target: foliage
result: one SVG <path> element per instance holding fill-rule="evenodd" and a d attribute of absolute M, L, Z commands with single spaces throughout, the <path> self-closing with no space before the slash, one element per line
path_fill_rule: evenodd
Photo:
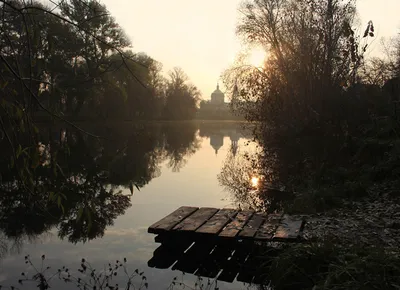
<path fill-rule="evenodd" d="M 121 286 L 127 289 L 148 289 L 148 284 L 147 279 L 143 272 L 140 272 L 137 268 L 133 273 L 128 273 L 127 260 L 125 257 L 122 261 L 117 260 L 113 266 L 110 262 L 103 270 L 98 271 L 84 258 L 81 259 L 80 267 L 77 271 L 81 273 L 80 275 L 73 270 L 64 266 L 51 274 L 51 266 L 44 266 L 45 255 L 42 255 L 41 260 L 42 260 L 40 269 L 34 264 L 28 254 L 25 258 L 25 263 L 33 269 L 34 273 L 30 276 L 28 273 L 22 272 L 18 283 L 23 289 L 25 285 L 35 283 L 37 288 L 41 290 L 50 289 L 55 277 L 61 281 L 72 284 L 75 289 L 113 289 L 117 290 Z M 119 286 L 116 279 L 123 275 L 125 281 L 124 284 Z M 13 286 L 0 286 L 3 289 L 19 289 L 19 287 Z"/>
<path fill-rule="evenodd" d="M 94 0 L 78 0 L 60 1 L 56 6 L 57 10 L 32 1 L 28 4 L 22 1 L 5 1 L 2 10 L 3 20 L 0 46 L 2 50 L 2 94 L 7 102 L 17 107 L 30 117 L 44 117 L 47 113 L 56 118 L 59 114 L 76 119 L 110 118 L 115 119 L 151 119 L 163 117 L 166 90 L 171 98 L 180 100 L 181 111 L 170 111 L 167 118 L 193 118 L 185 110 L 191 111 L 197 107 L 186 101 L 186 94 L 178 90 L 185 89 L 189 95 L 197 100 L 199 93 L 195 87 L 187 85 L 175 91 L 170 87 L 167 91 L 168 84 L 162 76 L 161 64 L 144 54 L 137 54 L 128 49 L 132 45 L 122 29 L 109 14 L 105 6 Z M 175 69 L 171 76 L 175 76 L 169 83 L 177 81 L 176 77 L 186 80 L 182 70 Z"/>
<path fill-rule="evenodd" d="M 279 255 L 273 256 L 268 256 L 268 252 L 265 253 L 264 272 L 269 274 L 264 278 L 270 281 L 274 289 L 338 289 L 396 289 L 400 284 L 400 273 L 398 252 L 386 252 L 377 248 L 370 248 L 366 249 L 358 248 L 343 248 L 329 244 L 311 244 L 307 245 L 295 245 L 282 250 Z"/>
<path fill-rule="evenodd" d="M 135 191 L 145 187 L 151 180 L 160 176 L 162 163 L 166 162 L 173 171 L 178 171 L 185 166 L 187 158 L 199 149 L 199 140 L 196 134 L 197 127 L 194 123 L 183 127 L 175 124 L 167 124 L 111 126 L 105 128 L 101 126 L 86 127 L 87 129 L 98 134 L 108 134 L 110 139 L 96 140 L 75 129 L 61 126 L 41 126 L 39 138 L 46 150 L 36 168 L 26 167 L 33 172 L 29 194 L 25 190 L 25 183 L 20 182 L 17 169 L 8 167 L 10 149 L 5 142 L 0 142 L 0 148 L 4 154 L 0 159 L 0 210 L 0 231 L 9 239 L 17 245 L 22 241 L 35 238 L 41 234 L 56 228 L 59 237 L 74 243 L 86 242 L 103 236 L 107 227 L 113 224 L 115 219 L 124 213 L 131 205 L 131 198 Z M 53 162 L 54 158 L 58 159 L 55 166 Z"/>
<path fill-rule="evenodd" d="M 231 96 L 233 109 L 244 114 L 247 120 L 256 123 L 255 137 L 263 151 L 250 158 L 256 160 L 257 171 L 267 185 L 258 191 L 265 196 L 264 205 L 274 200 L 268 193 L 272 186 L 294 194 L 281 205 L 285 210 L 300 213 L 322 212 L 341 205 L 344 200 L 352 200 L 366 197 L 371 194 L 370 188 L 378 183 L 382 186 L 396 178 L 400 164 L 397 157 L 399 148 L 398 106 L 400 82 L 398 71 L 400 60 L 398 38 L 392 40 L 392 44 L 386 47 L 386 56 L 381 58 L 363 59 L 370 41 L 374 36 L 374 23 L 370 20 L 362 34 L 357 35 L 355 27 L 356 1 L 328 0 L 320 1 L 255 0 L 242 2 L 242 16 L 237 27 L 237 32 L 249 46 L 261 47 L 266 53 L 264 65 L 259 68 L 248 66 L 241 56 L 235 65 L 224 73 L 224 80 Z M 241 169 L 232 159 L 230 164 L 226 164 L 221 174 L 223 184 L 237 193 L 237 187 L 246 194 L 238 195 L 255 201 L 248 193 L 249 180 L 244 179 L 245 187 L 239 181 L 233 185 L 229 178 L 238 177 Z"/>
<path fill-rule="evenodd" d="M 73 168 L 74 164 L 68 164 L 70 155 L 81 156 L 81 148 L 69 148 L 67 142 L 45 142 L 38 121 L 50 122 L 56 120 L 93 138 L 92 143 L 97 144 L 99 136 L 84 130 L 73 122 L 80 120 L 134 120 L 167 118 L 172 119 L 190 119 L 194 117 L 200 92 L 190 83 L 182 70 L 176 68 L 171 74 L 171 80 L 166 80 L 162 74 L 162 65 L 144 53 L 135 53 L 130 49 L 131 44 L 124 32 L 102 3 L 94 0 L 73 0 L 53 2 L 54 7 L 49 7 L 39 1 L 5 0 L 1 4 L 0 42 L 0 146 L 8 155 L 8 160 L 1 160 L 3 166 L 7 166 L 17 178 L 11 191 L 18 192 L 16 196 L 21 197 L 21 191 L 34 197 L 39 192 L 47 196 L 62 211 L 67 213 L 72 209 L 66 208 L 65 201 L 81 194 L 87 196 L 85 200 L 92 200 L 92 204 L 81 203 L 78 216 L 88 216 L 89 229 L 94 222 L 102 228 L 114 218 L 91 216 L 96 201 L 100 203 L 120 195 L 105 188 L 105 180 L 113 180 L 141 188 L 157 174 L 156 157 L 152 156 L 151 143 L 143 164 L 131 164 L 133 177 L 121 176 L 113 172 L 119 161 L 116 157 L 107 169 L 107 174 L 102 173 L 82 172 L 80 168 Z M 64 224 L 63 231 L 65 236 L 73 236 L 72 241 L 81 239 L 69 230 L 72 224 Z M 147 177 L 142 175 L 142 171 L 147 169 L 147 162 L 154 164 Z M 87 155 L 81 157 L 91 165 L 96 164 Z M 76 136 L 78 144 L 83 136 Z M 122 208 L 127 203 L 120 200 Z M 102 151 L 97 145 L 95 150 Z M 79 227 L 88 227 L 82 223 Z"/>
<path fill-rule="evenodd" d="M 113 290 L 124 289 L 149 289 L 149 284 L 147 278 L 144 273 L 136 269 L 131 273 L 129 273 L 127 259 L 116 260 L 114 264 L 108 263 L 108 265 L 104 265 L 104 269 L 96 269 L 84 258 L 81 259 L 80 266 L 76 271 L 64 266 L 59 268 L 55 271 L 52 271 L 51 267 L 45 265 L 46 256 L 42 254 L 40 268 L 34 264 L 30 256 L 29 254 L 25 258 L 25 264 L 32 269 L 34 273 L 22 272 L 21 277 L 18 281 L 18 286 L 8 286 L 0 285 L 0 289 L 9 289 L 14 290 L 21 289 L 25 289 L 25 287 L 34 283 L 38 289 L 43 290 L 49 289 L 57 285 L 56 279 L 58 279 L 58 283 L 63 282 L 71 285 L 72 289 L 96 289 L 100 290 L 105 289 Z M 185 274 L 183 272 L 181 278 L 175 277 L 172 279 L 171 283 L 166 289 L 170 290 L 177 289 L 182 289 L 205 290 L 210 289 L 219 290 L 217 279 L 205 279 L 199 276 L 194 283 L 184 281 Z M 122 282 L 124 284 L 117 284 Z"/>
<path fill-rule="evenodd" d="M 357 72 L 363 58 L 363 54 L 367 46 L 366 40 L 361 41 L 352 28 L 356 10 L 353 1 L 326 0 L 326 1 L 257 0 L 244 2 L 242 8 L 243 16 L 236 30 L 250 45 L 263 47 L 267 54 L 263 68 L 246 67 L 240 64 L 225 72 L 225 82 L 230 91 L 237 110 L 244 110 L 247 114 L 248 119 L 263 122 L 269 127 L 301 130 L 303 127 L 329 124 L 340 127 L 343 111 L 339 109 L 347 97 L 342 91 L 356 83 Z M 368 24 L 367 37 L 373 36 L 374 28 L 372 22 Z"/>
<path fill-rule="evenodd" d="M 206 279 L 200 276 L 197 276 L 196 280 L 193 286 L 193 283 L 188 283 L 184 281 L 185 272 L 184 274 L 183 272 L 181 278 L 175 277 L 174 276 L 173 280 L 167 290 L 181 289 L 200 290 L 219 290 L 218 281 L 217 279 L 212 279 L 208 278 Z"/>
<path fill-rule="evenodd" d="M 196 87 L 188 82 L 188 78 L 185 74 L 182 69 L 178 68 L 174 68 L 169 74 L 169 80 L 167 81 L 167 85 L 165 93 L 166 97 L 165 112 L 165 117 L 168 119 L 178 119 L 184 120 L 193 119 L 195 115 L 197 108 L 198 102 L 200 98 L 200 93 Z"/>

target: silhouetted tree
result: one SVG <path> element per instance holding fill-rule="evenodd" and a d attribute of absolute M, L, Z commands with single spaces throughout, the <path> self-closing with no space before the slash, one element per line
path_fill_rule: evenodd
<path fill-rule="evenodd" d="M 189 157 L 195 153 L 200 147 L 200 140 L 198 136 L 195 124 L 191 123 L 189 124 L 184 123 L 180 124 L 176 124 L 175 126 L 164 126 L 165 142 L 164 148 L 166 156 L 168 159 L 168 165 L 174 172 L 178 172 L 186 163 Z"/>
<path fill-rule="evenodd" d="M 341 94 L 343 88 L 355 83 L 357 72 L 361 62 L 363 53 L 366 48 L 366 42 L 361 45 L 359 39 L 353 31 L 352 26 L 356 10 L 353 1 L 329 0 L 320 1 L 264 0 L 244 1 L 242 8 L 242 18 L 237 28 L 237 32 L 252 46 L 261 46 L 266 52 L 266 59 L 263 68 L 248 67 L 241 64 L 227 71 L 225 75 L 225 81 L 235 103 L 239 110 L 247 111 L 247 117 L 251 120 L 258 120 L 276 128 L 298 128 L 318 123 L 340 123 L 343 118 L 342 112 L 339 108 L 342 101 Z M 373 35 L 373 24 L 369 23 L 367 35 Z"/>
<path fill-rule="evenodd" d="M 193 119 L 195 115 L 197 108 L 197 104 L 200 97 L 200 93 L 197 88 L 193 85 L 189 83 L 189 79 L 182 69 L 178 68 L 174 68 L 169 74 L 169 80 L 168 78 L 165 94 L 166 99 L 165 108 L 165 116 L 167 119 L 180 120 L 184 120 Z"/>

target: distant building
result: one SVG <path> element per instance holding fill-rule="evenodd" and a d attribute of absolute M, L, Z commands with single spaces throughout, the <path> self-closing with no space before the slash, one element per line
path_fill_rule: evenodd
<path fill-rule="evenodd" d="M 211 94 L 211 99 L 210 104 L 216 107 L 221 106 L 225 104 L 225 96 L 223 92 L 219 90 L 219 85 L 217 82 L 217 87 L 215 91 Z"/>
<path fill-rule="evenodd" d="M 225 130 L 215 131 L 210 134 L 210 144 L 214 150 L 215 151 L 215 155 L 217 155 L 220 148 L 224 146 L 224 137 L 229 137 L 231 142 L 230 145 L 229 149 L 233 156 L 236 156 L 239 147 L 238 143 L 242 136 L 236 129 L 234 130 Z"/>
<path fill-rule="evenodd" d="M 211 95 L 211 100 L 207 101 L 202 101 L 200 104 L 200 108 L 198 111 L 197 117 L 201 119 L 230 119 L 228 120 L 236 119 L 240 119 L 232 114 L 229 102 L 225 102 L 225 95 L 220 89 L 218 83 L 216 89 Z"/>
<path fill-rule="evenodd" d="M 218 132 L 210 135 L 210 144 L 213 148 L 215 151 L 215 155 L 219 154 L 218 153 L 218 150 L 224 145 L 223 141 L 224 137 L 224 135 Z"/>

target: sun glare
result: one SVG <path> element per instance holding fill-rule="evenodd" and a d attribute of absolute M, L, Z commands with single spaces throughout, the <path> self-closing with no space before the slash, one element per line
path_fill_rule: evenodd
<path fill-rule="evenodd" d="M 248 61 L 250 65 L 257 67 L 261 67 L 263 66 L 266 55 L 265 51 L 263 49 L 259 48 L 255 48 L 251 50 L 248 57 Z"/>
<path fill-rule="evenodd" d="M 251 185 L 254 187 L 258 187 L 259 179 L 258 177 L 252 177 L 251 181 Z"/>

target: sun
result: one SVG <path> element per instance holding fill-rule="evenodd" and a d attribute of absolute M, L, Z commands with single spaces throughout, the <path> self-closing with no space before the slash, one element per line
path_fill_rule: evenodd
<path fill-rule="evenodd" d="M 249 64 L 255 67 L 263 67 L 266 55 L 266 53 L 262 48 L 258 47 L 256 48 L 254 48 L 249 52 L 248 59 Z"/>
<path fill-rule="evenodd" d="M 258 187 L 259 179 L 258 177 L 252 177 L 251 180 L 251 185 L 254 187 Z"/>

